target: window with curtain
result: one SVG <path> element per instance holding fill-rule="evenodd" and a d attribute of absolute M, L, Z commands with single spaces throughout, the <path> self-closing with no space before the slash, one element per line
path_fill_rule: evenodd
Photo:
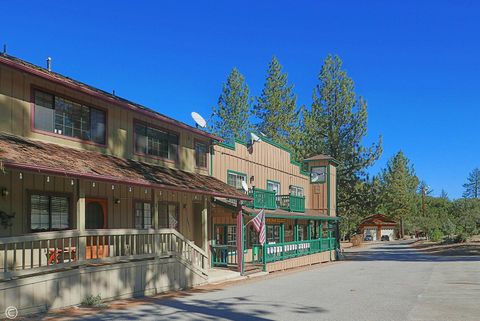
<path fill-rule="evenodd" d="M 62 230 L 70 228 L 70 207 L 69 198 L 64 196 L 58 196 L 38 194 L 32 194 L 30 197 L 30 227 L 32 231 L 39 231 Z"/>
<path fill-rule="evenodd" d="M 298 186 L 292 186 L 294 185 L 290 186 L 290 194 L 294 196 L 298 196 L 303 197 L 304 195 L 304 190 L 303 188 Z"/>
<path fill-rule="evenodd" d="M 34 115 L 34 127 L 37 129 L 61 135 L 75 138 L 100 144 L 105 144 L 106 140 L 106 114 L 104 111 L 81 104 L 65 98 L 44 92 L 39 90 L 34 90 L 34 97 L 35 110 Z"/>
<path fill-rule="evenodd" d="M 179 230 L 179 208 L 178 203 L 160 203 L 159 206 L 159 227 L 162 228 L 169 228 Z"/>
<path fill-rule="evenodd" d="M 134 127 L 135 135 L 135 152 L 138 153 L 177 161 L 178 157 L 178 151 L 179 137 L 177 134 L 145 125 L 137 122 Z"/>
<path fill-rule="evenodd" d="M 138 229 L 147 229 L 152 228 L 152 208 L 150 203 L 146 202 L 136 202 L 135 205 L 135 214 L 134 212 L 135 220 L 135 228 Z"/>
<path fill-rule="evenodd" d="M 227 184 L 231 186 L 237 188 L 235 189 L 242 190 L 243 192 L 242 181 L 247 181 L 247 175 L 245 174 L 234 172 L 229 171 L 227 174 Z"/>
<path fill-rule="evenodd" d="M 267 225 L 266 227 L 266 231 L 267 243 L 281 243 L 281 226 L 279 225 Z"/>
<path fill-rule="evenodd" d="M 207 144 L 200 142 L 195 142 L 195 156 L 196 166 L 206 168 L 207 166 Z"/>
<path fill-rule="evenodd" d="M 274 191 L 276 195 L 280 195 L 280 184 L 279 182 L 271 181 L 267 181 L 267 190 L 270 191 Z"/>

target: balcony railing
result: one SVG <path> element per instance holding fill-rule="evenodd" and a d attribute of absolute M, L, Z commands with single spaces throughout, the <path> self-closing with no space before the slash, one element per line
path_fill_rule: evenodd
<path fill-rule="evenodd" d="M 305 212 L 305 197 L 301 196 L 295 196 L 290 194 L 288 195 L 277 195 L 276 197 L 277 207 L 290 212 Z"/>
<path fill-rule="evenodd" d="M 275 191 L 270 191 L 257 188 L 254 187 L 249 193 L 249 196 L 254 200 L 249 202 L 244 203 L 244 205 L 257 209 L 267 209 L 274 210 L 278 208 L 291 212 L 305 212 L 305 196 L 283 195 L 276 195 Z"/>

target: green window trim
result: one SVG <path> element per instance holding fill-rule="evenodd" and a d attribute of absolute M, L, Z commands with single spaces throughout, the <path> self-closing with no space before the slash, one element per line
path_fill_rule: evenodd
<path fill-rule="evenodd" d="M 290 185 L 289 188 L 289 193 L 292 194 L 292 189 L 294 189 L 301 190 L 303 195 L 301 196 L 305 197 L 305 191 L 304 187 L 299 186 L 295 185 Z M 299 196 L 297 195 L 296 195 L 294 196 Z"/>
<path fill-rule="evenodd" d="M 271 180 L 267 179 L 266 184 L 266 190 L 268 190 L 268 184 L 270 183 L 274 184 L 278 184 L 279 190 L 277 195 L 281 195 L 281 183 L 279 181 Z"/>

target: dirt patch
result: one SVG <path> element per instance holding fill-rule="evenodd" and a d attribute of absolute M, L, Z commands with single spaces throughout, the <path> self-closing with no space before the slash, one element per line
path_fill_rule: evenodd
<path fill-rule="evenodd" d="M 454 244 L 441 244 L 433 242 L 427 241 L 423 241 L 410 245 L 417 250 L 427 254 L 447 256 L 480 256 L 480 242 L 473 242 Z"/>

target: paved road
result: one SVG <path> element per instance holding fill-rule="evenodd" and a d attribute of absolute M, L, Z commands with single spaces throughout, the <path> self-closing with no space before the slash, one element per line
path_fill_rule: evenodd
<path fill-rule="evenodd" d="M 411 320 L 457 320 L 461 321 L 480 320 L 480 257 L 440 257 L 421 254 L 411 249 L 406 242 L 374 243 L 368 247 L 346 253 L 347 261 L 324 265 L 300 272 L 283 273 L 276 276 L 220 288 L 216 290 L 197 293 L 173 299 L 151 299 L 148 303 L 131 307 L 126 310 L 106 311 L 90 317 L 83 316 L 82 320 L 218 320 L 364 320 L 368 321 Z"/>

